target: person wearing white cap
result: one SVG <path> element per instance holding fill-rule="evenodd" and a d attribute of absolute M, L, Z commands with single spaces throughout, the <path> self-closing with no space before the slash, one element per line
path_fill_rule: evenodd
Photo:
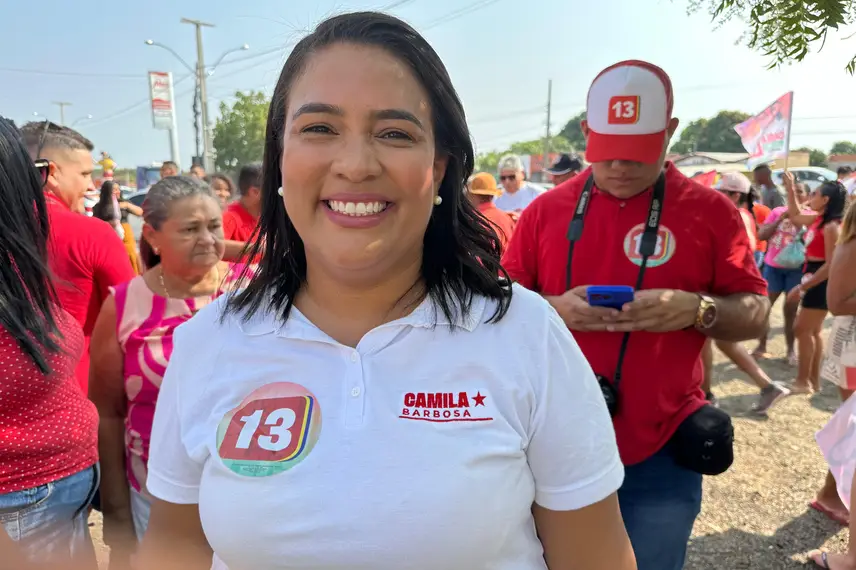
<path fill-rule="evenodd" d="M 508 212 L 520 212 L 524 209 L 536 198 L 543 193 L 542 189 L 525 182 L 525 172 L 522 160 L 518 155 L 504 155 L 500 160 L 498 166 L 500 182 L 505 192 L 494 200 L 495 207 Z"/>
<path fill-rule="evenodd" d="M 569 327 L 597 375 L 613 419 L 626 476 L 618 495 L 623 519 L 635 551 L 639 570 L 680 570 L 684 564 L 687 543 L 701 506 L 702 476 L 723 473 L 733 461 L 733 428 L 726 412 L 708 405 L 701 389 L 702 371 L 697 362 L 707 338 L 738 341 L 756 338 L 765 328 L 769 307 L 766 286 L 757 269 L 747 233 L 739 213 L 726 197 L 689 179 L 664 157 L 679 123 L 672 115 L 673 97 L 670 79 L 661 68 L 642 61 L 623 61 L 604 70 L 595 79 L 588 92 L 586 120 L 580 125 L 587 140 L 586 160 L 592 165 L 578 176 L 541 196 L 523 212 L 502 261 L 511 278 L 546 297 Z M 590 286 L 611 286 L 595 292 Z"/>
<path fill-rule="evenodd" d="M 790 390 L 778 383 L 773 381 L 740 343 L 717 340 L 715 345 L 724 354 L 753 381 L 760 390 L 759 399 L 752 408 L 754 412 L 764 414 L 776 403 L 790 394 Z M 742 173 L 724 173 L 715 187 L 731 200 L 738 209 L 750 240 L 753 251 L 757 242 L 757 225 L 753 212 L 754 192 L 748 179 Z M 702 387 L 709 395 L 712 376 L 713 360 L 712 343 L 709 339 L 702 356 L 705 379 Z"/>

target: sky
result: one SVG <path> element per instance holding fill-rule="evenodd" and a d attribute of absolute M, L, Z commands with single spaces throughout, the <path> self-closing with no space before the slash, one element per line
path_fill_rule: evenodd
<path fill-rule="evenodd" d="M 148 38 L 168 46 L 193 67 L 196 56 L 194 27 L 178 22 L 183 16 L 216 24 L 203 30 L 206 64 L 213 64 L 223 53 L 249 43 L 250 49 L 228 55 L 208 80 L 211 122 L 217 118 L 221 102 L 231 103 L 236 90 L 261 90 L 270 94 L 291 46 L 324 17 L 346 11 L 385 8 L 417 27 L 439 53 L 465 106 L 477 151 L 502 150 L 512 142 L 544 136 L 548 80 L 552 79 L 552 131 L 557 132 L 568 119 L 583 110 L 588 85 L 600 70 L 622 59 L 643 59 L 663 67 L 673 80 L 676 116 L 685 124 L 725 109 L 757 113 L 787 91 L 795 91 L 791 147 L 811 146 L 827 151 L 836 140 L 856 140 L 856 109 L 850 109 L 856 79 L 845 72 L 845 65 L 856 52 L 856 37 L 848 39 L 851 29 L 830 37 L 820 53 L 811 53 L 804 62 L 773 70 L 766 69 L 769 61 L 740 42 L 745 27 L 738 21 L 717 27 L 705 13 L 687 14 L 688 0 L 603 0 L 599 2 L 556 0 L 315 0 L 311 2 L 182 0 L 149 0 L 142 2 L 79 0 L 43 0 L 37 3 L 0 0 L 6 25 L 0 40 L 0 113 L 20 123 L 30 120 L 61 119 L 56 101 L 70 102 L 64 120 L 95 142 L 96 152 L 108 151 L 121 169 L 169 159 L 169 132 L 153 129 L 148 97 L 147 71 L 168 71 L 174 73 L 181 163 L 186 168 L 195 149 L 192 108 L 193 81 L 184 65 L 166 50 L 144 44 Z"/>

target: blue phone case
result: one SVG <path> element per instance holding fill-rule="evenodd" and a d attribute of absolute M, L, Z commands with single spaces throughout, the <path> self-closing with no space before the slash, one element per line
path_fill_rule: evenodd
<path fill-rule="evenodd" d="M 629 286 L 591 286 L 587 288 L 587 300 L 590 305 L 617 309 L 621 309 L 623 305 L 633 301 L 634 297 L 634 289 Z"/>

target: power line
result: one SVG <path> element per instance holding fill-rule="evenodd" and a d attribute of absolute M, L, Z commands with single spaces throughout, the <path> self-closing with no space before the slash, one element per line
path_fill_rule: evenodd
<path fill-rule="evenodd" d="M 485 8 L 500 1 L 501 0 L 480 0 L 478 1 L 446 14 L 425 25 L 420 27 L 421 31 L 426 31 L 443 24 L 471 13 Z"/>
<path fill-rule="evenodd" d="M 39 75 L 75 77 L 96 78 L 131 79 L 142 79 L 144 76 L 140 74 L 122 74 L 100 73 L 81 72 L 71 71 L 56 71 L 18 68 L 0 67 L 0 72 L 4 72 Z"/>
<path fill-rule="evenodd" d="M 283 45 L 266 48 L 253 54 L 238 58 L 234 58 L 220 64 L 220 67 L 231 66 L 244 62 L 264 57 L 275 54 L 280 54 L 289 47 L 293 47 L 296 41 L 288 41 Z M 387 11 L 405 6 L 414 2 L 416 0 L 398 0 L 380 8 L 381 11 Z"/>
<path fill-rule="evenodd" d="M 149 103 L 151 98 L 147 97 L 132 104 L 127 107 L 113 113 L 94 119 L 87 124 L 87 126 L 92 126 L 113 120 Z M 187 79 L 195 75 L 188 73 L 175 81 L 174 86 L 178 85 Z"/>
<path fill-rule="evenodd" d="M 274 54 L 282 53 L 286 48 L 291 46 L 295 42 L 287 42 L 285 45 L 273 47 L 253 54 L 238 58 L 233 58 L 223 62 L 217 67 L 226 67 L 238 64 L 247 61 L 256 59 Z"/>
<path fill-rule="evenodd" d="M 386 11 L 401 7 L 410 4 L 415 0 L 399 0 L 380 8 L 381 11 Z"/>
<path fill-rule="evenodd" d="M 545 107 L 541 106 L 531 108 L 521 109 L 516 111 L 506 112 L 500 114 L 467 120 L 468 124 L 480 124 L 503 121 L 512 118 L 516 117 L 543 113 Z"/>

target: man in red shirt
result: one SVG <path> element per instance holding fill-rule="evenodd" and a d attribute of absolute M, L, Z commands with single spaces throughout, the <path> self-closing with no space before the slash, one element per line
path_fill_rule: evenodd
<path fill-rule="evenodd" d="M 255 230 L 261 210 L 261 188 L 262 168 L 261 164 L 257 163 L 243 166 L 240 171 L 238 181 L 239 199 L 228 206 L 223 215 L 223 226 L 226 249 L 224 257 L 227 261 L 236 261 L 241 257 L 241 253 Z"/>
<path fill-rule="evenodd" d="M 109 288 L 132 279 L 135 275 L 123 243 L 110 225 L 98 219 L 82 215 L 84 193 L 94 188 L 91 176 L 93 170 L 92 143 L 74 130 L 45 121 L 26 125 L 20 130 L 33 160 L 49 160 L 45 189 L 49 218 L 48 258 L 50 267 L 56 278 L 55 285 L 61 306 L 82 326 L 84 334 L 84 352 L 76 370 L 76 376 L 83 392 L 87 394 L 89 367 L 89 340 L 102 303 L 109 293 Z"/>
<path fill-rule="evenodd" d="M 740 341 L 755 338 L 764 330 L 769 309 L 765 284 L 756 267 L 745 226 L 733 205 L 723 196 L 688 179 L 663 158 L 679 121 L 672 117 L 673 98 L 670 80 L 660 68 L 644 62 L 628 61 L 609 67 L 596 77 L 587 96 L 587 118 L 581 126 L 587 139 L 586 159 L 592 167 L 536 199 L 521 216 L 502 263 L 515 281 L 544 295 L 567 324 L 596 373 L 613 414 L 619 448 L 625 467 L 625 481 L 619 492 L 621 511 L 641 570 L 680 570 L 685 562 L 686 546 L 701 505 L 702 472 L 715 473 L 730 465 L 733 433 L 728 415 L 706 404 L 702 390 L 701 349 L 707 338 Z M 612 308 L 587 303 L 587 286 L 630 286 L 633 300 Z"/>
<path fill-rule="evenodd" d="M 467 187 L 469 200 L 476 208 L 493 226 L 499 237 L 501 250 L 504 251 L 511 236 L 518 216 L 513 213 L 503 211 L 496 207 L 492 200 L 503 192 L 498 187 L 495 179 L 491 174 L 484 172 L 475 175 L 471 179 Z"/>

